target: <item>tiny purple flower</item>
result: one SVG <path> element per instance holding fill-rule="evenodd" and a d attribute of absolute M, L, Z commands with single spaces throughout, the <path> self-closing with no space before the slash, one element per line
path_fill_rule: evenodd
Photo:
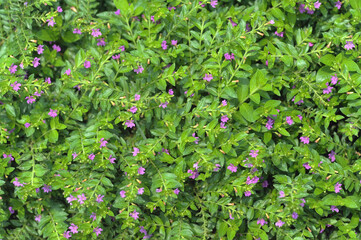
<path fill-rule="evenodd" d="M 78 233 L 78 226 L 77 226 L 73 223 L 71 223 L 71 226 L 69 228 L 72 233 Z"/>
<path fill-rule="evenodd" d="M 104 195 L 100 195 L 100 193 L 97 197 L 96 201 L 99 202 L 97 203 L 103 202 Z"/>
<path fill-rule="evenodd" d="M 71 236 L 70 231 L 65 231 L 63 234 L 63 236 L 64 238 L 69 239 L 72 235 Z"/>
<path fill-rule="evenodd" d="M 180 191 L 177 187 L 176 190 L 175 188 L 173 192 L 177 195 L 178 195 Z"/>
<path fill-rule="evenodd" d="M 89 61 L 85 61 L 84 64 L 85 69 L 86 68 L 90 68 L 91 66 L 91 62 Z"/>
<path fill-rule="evenodd" d="M 256 158 L 258 155 L 259 150 L 254 151 L 256 150 L 250 150 L 250 154 L 249 155 L 254 158 Z"/>
<path fill-rule="evenodd" d="M 91 29 L 92 33 L 90 34 L 94 37 L 98 37 L 102 35 L 102 34 L 99 29 Z"/>
<path fill-rule="evenodd" d="M 309 144 L 309 137 L 303 136 L 301 137 L 300 138 L 301 142 L 305 144 Z"/>
<path fill-rule="evenodd" d="M 126 196 L 126 191 L 122 190 L 121 192 L 120 190 L 120 196 L 123 198 L 127 197 Z"/>
<path fill-rule="evenodd" d="M 105 138 L 101 138 L 100 143 L 100 148 L 105 147 L 106 147 L 107 142 L 108 143 L 106 140 L 103 139 Z"/>
<path fill-rule="evenodd" d="M 295 219 L 299 218 L 298 217 L 298 214 L 295 212 L 292 213 L 292 218 Z"/>
<path fill-rule="evenodd" d="M 263 219 L 258 219 L 257 222 L 257 224 L 262 226 L 268 223 L 262 218 Z"/>
<path fill-rule="evenodd" d="M 66 70 L 65 73 L 66 74 L 69 76 L 71 73 L 71 69 L 70 68 Z"/>
<path fill-rule="evenodd" d="M 30 123 L 26 123 L 23 125 L 27 128 L 29 128 L 31 124 Z"/>
<path fill-rule="evenodd" d="M 235 166 L 232 164 L 231 164 L 226 168 L 232 172 L 237 172 L 237 166 Z"/>
<path fill-rule="evenodd" d="M 130 212 L 130 216 L 134 218 L 134 220 L 136 220 L 140 217 L 138 215 L 140 214 L 135 210 L 131 213 Z"/>
<path fill-rule="evenodd" d="M 315 9 L 319 9 L 319 8 L 321 5 L 322 4 L 318 1 L 317 0 L 314 4 Z"/>
<path fill-rule="evenodd" d="M 133 150 L 132 154 L 133 152 L 133 156 L 137 156 L 138 153 L 140 153 L 139 148 L 133 147 L 134 152 Z"/>
<path fill-rule="evenodd" d="M 88 198 L 85 197 L 84 192 L 83 194 L 76 196 L 78 197 L 78 201 L 80 204 L 84 204 L 84 201 Z"/>
<path fill-rule="evenodd" d="M 353 41 L 346 41 L 346 43 L 344 47 L 346 48 L 344 49 L 350 50 L 356 47 L 355 46 L 353 43 Z"/>
<path fill-rule="evenodd" d="M 213 79 L 213 78 L 212 74 L 205 74 L 205 77 L 203 79 L 209 82 Z"/>
<path fill-rule="evenodd" d="M 164 109 L 167 107 L 168 103 L 169 102 L 165 102 L 163 103 L 162 103 L 158 106 L 161 107 Z"/>
<path fill-rule="evenodd" d="M 117 158 L 112 157 L 112 155 L 110 155 L 109 158 L 110 163 L 114 164 L 116 159 Z"/>
<path fill-rule="evenodd" d="M 171 40 L 171 44 L 174 46 L 178 45 L 177 44 L 177 40 Z"/>
<path fill-rule="evenodd" d="M 48 193 L 52 191 L 51 186 L 44 184 L 45 185 L 41 188 L 43 189 L 44 193 Z"/>
<path fill-rule="evenodd" d="M 218 1 L 216 0 L 211 0 L 210 5 L 214 8 L 216 8 L 216 5 L 218 5 Z"/>
<path fill-rule="evenodd" d="M 280 220 L 274 224 L 278 227 L 281 227 L 286 223 L 284 222 Z"/>
<path fill-rule="evenodd" d="M 246 191 L 245 190 L 244 195 L 247 197 L 251 196 L 252 192 L 251 194 L 251 191 Z"/>
<path fill-rule="evenodd" d="M 35 68 L 39 66 L 40 65 L 39 61 L 41 60 L 39 58 L 35 57 L 32 63 Z"/>
<path fill-rule="evenodd" d="M 334 189 L 335 193 L 339 193 L 342 188 L 341 189 L 342 184 L 341 184 L 338 182 L 337 182 L 334 187 Z"/>
<path fill-rule="evenodd" d="M 96 236 L 100 235 L 103 230 L 102 228 L 98 227 L 96 228 L 94 228 L 93 232 L 97 233 L 96 234 Z"/>
<path fill-rule="evenodd" d="M 167 48 L 167 42 L 165 41 L 163 41 L 161 45 L 161 46 L 163 49 L 164 50 L 168 49 Z"/>
<path fill-rule="evenodd" d="M 279 194 L 280 195 L 279 198 L 281 198 L 285 197 L 285 195 L 284 191 L 280 191 Z"/>
<path fill-rule="evenodd" d="M 13 74 L 17 71 L 17 65 L 12 64 L 9 68 L 10 73 Z"/>
<path fill-rule="evenodd" d="M 135 98 L 134 96 L 135 101 L 139 101 L 141 96 L 137 94 L 135 94 Z"/>
<path fill-rule="evenodd" d="M 332 212 L 337 212 L 338 214 L 339 210 L 336 206 L 333 205 L 332 204 L 330 208 Z"/>
<path fill-rule="evenodd" d="M 138 190 L 138 194 L 141 195 L 144 193 L 144 188 L 139 188 Z"/>
<path fill-rule="evenodd" d="M 126 120 L 125 125 L 130 128 L 131 128 L 135 127 L 134 120 Z"/>
<path fill-rule="evenodd" d="M 116 9 L 118 10 L 113 13 L 116 15 L 120 15 L 120 9 Z"/>
<path fill-rule="evenodd" d="M 95 157 L 95 156 L 92 152 L 88 157 L 89 159 L 93 161 Z"/>
<path fill-rule="evenodd" d="M 336 2 L 335 3 L 335 7 L 339 10 L 341 8 L 342 2 L 338 1 Z"/>
<path fill-rule="evenodd" d="M 51 18 L 46 20 L 47 23 L 48 21 L 48 26 L 54 27 L 54 24 L 56 24 L 53 17 L 51 17 Z"/>
<path fill-rule="evenodd" d="M 13 90 L 17 92 L 20 88 L 21 84 L 16 81 L 14 83 L 9 86 L 13 87 Z"/>
<path fill-rule="evenodd" d="M 137 107 L 134 106 L 130 108 L 129 111 L 133 113 L 134 115 L 137 111 Z"/>
<path fill-rule="evenodd" d="M 141 167 L 139 167 L 138 172 L 138 174 L 143 175 L 145 174 L 145 168 Z"/>
<path fill-rule="evenodd" d="M 294 123 L 291 116 L 287 116 L 286 119 L 287 124 L 292 125 Z"/>
<path fill-rule="evenodd" d="M 36 217 L 35 215 L 35 221 L 40 222 L 41 220 L 41 215 L 37 215 Z"/>

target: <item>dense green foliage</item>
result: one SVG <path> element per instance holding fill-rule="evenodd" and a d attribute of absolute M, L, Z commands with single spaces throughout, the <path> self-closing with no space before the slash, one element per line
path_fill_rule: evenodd
<path fill-rule="evenodd" d="M 105 0 L 34 0 L 27 2 L 16 0 L 0 0 L 0 239 L 172 239 L 293 239 L 360 239 L 361 159 L 359 133 L 361 126 L 361 102 L 360 37 L 361 1 L 357 0 L 255 0 L 190 1 L 174 0 Z"/>

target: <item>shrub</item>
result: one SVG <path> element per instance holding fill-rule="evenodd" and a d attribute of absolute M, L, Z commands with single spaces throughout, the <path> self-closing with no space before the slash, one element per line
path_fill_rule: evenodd
<path fill-rule="evenodd" d="M 2 0 L 0 4 L 0 74 L 0 203 L 0 237 L 4 239 L 147 239 L 359 239 L 360 178 L 358 173 L 361 169 L 359 132 L 360 128 L 361 76 L 359 57 L 361 2 L 357 0 L 342 1 L 310 0 L 205 1 L 123 0 L 106 1 L 84 0 L 37 0 L 25 2 L 18 0 Z"/>

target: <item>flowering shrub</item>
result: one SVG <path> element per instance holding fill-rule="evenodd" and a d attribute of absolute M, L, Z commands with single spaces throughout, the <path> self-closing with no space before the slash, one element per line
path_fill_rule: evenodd
<path fill-rule="evenodd" d="M 361 2 L 357 0 L 297 0 L 219 1 L 109 0 L 105 1 L 87 0 L 36 0 L 25 2 L 20 0 L 0 1 L 0 154 L 0 238 L 5 239 L 259 239 L 360 239 L 360 175 L 361 168 L 359 131 L 361 127 L 361 72 L 359 64 L 361 39 L 357 27 L 361 18 Z"/>

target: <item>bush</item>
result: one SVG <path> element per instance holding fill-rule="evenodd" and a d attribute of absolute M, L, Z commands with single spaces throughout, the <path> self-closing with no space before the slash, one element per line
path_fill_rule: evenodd
<path fill-rule="evenodd" d="M 360 32 L 361 2 L 357 0 L 340 1 L 290 0 L 199 1 L 127 0 L 102 1 L 90 0 L 37 0 L 25 2 L 18 0 L 2 0 L 0 4 L 0 61 L 1 65 L 0 76 L 0 202 L 0 239 L 241 239 L 361 239 L 359 225 L 361 152 L 359 138 L 361 107 Z"/>

